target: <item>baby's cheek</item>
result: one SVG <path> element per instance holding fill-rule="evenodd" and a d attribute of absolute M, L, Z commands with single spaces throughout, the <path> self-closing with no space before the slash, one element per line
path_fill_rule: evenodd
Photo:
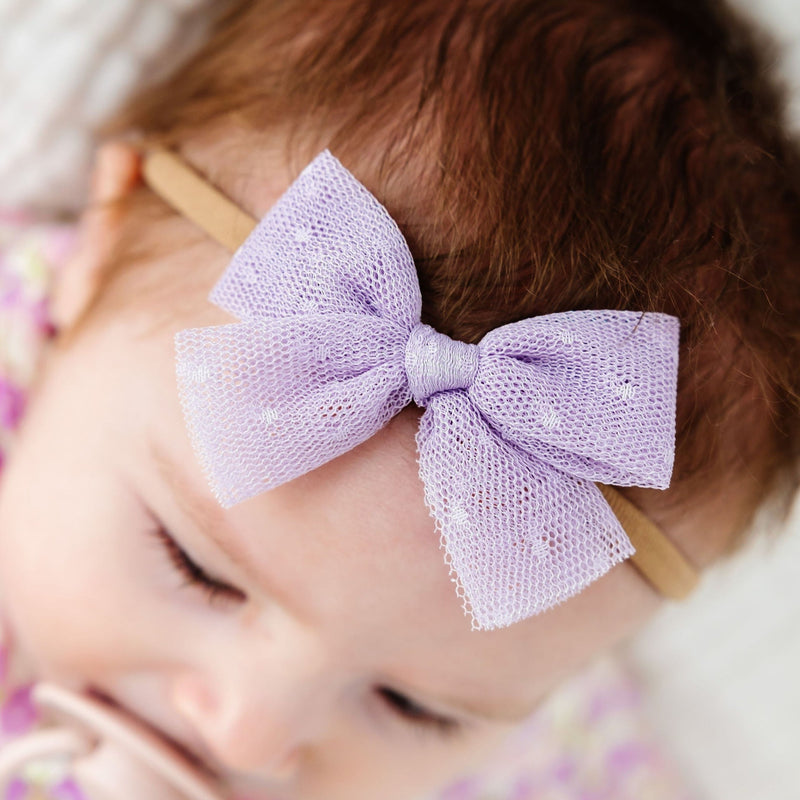
<path fill-rule="evenodd" d="M 3 588 L 3 612 L 15 643 L 38 676 L 68 683 L 84 681 L 89 673 L 106 668 L 109 662 L 119 658 L 121 638 L 126 629 L 125 598 L 115 585 L 102 549 L 95 546 L 86 532 L 71 529 L 67 519 L 46 519 L 47 514 L 32 510 L 7 520 L 0 536 L 0 584 Z"/>
<path fill-rule="evenodd" d="M 80 658 L 80 652 L 90 647 L 95 634 L 91 620 L 87 612 L 92 603 L 92 589 L 83 565 L 77 563 L 54 542 L 45 542 L 31 531 L 30 536 L 6 529 L 0 549 L 0 578 L 3 586 L 3 612 L 10 626 L 13 638 L 40 677 L 65 677 Z"/>

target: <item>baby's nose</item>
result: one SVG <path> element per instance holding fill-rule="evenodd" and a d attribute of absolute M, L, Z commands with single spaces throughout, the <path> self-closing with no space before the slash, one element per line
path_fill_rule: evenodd
<path fill-rule="evenodd" d="M 261 670 L 254 664 L 238 669 L 225 669 L 212 674 L 205 670 L 188 672 L 176 677 L 172 687 L 172 703 L 177 712 L 187 721 L 214 759 L 210 766 L 225 772 L 241 772 L 271 780 L 285 781 L 292 778 L 299 766 L 301 751 L 312 746 L 328 723 L 333 704 L 324 672 L 311 664 L 300 666 L 285 664 Z"/>

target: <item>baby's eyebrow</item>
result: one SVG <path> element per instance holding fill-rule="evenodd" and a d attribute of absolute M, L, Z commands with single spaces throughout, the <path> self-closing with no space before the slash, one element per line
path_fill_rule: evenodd
<path fill-rule="evenodd" d="M 176 464 L 161 447 L 155 438 L 149 438 L 149 453 L 157 467 L 159 474 L 168 486 L 183 512 L 191 519 L 197 529 L 207 536 L 253 584 L 262 587 L 266 594 L 298 619 L 303 620 L 307 616 L 297 613 L 296 603 L 291 600 L 288 594 L 274 580 L 266 580 L 264 576 L 256 573 L 251 560 L 238 544 L 238 538 L 221 508 L 198 493 Z"/>

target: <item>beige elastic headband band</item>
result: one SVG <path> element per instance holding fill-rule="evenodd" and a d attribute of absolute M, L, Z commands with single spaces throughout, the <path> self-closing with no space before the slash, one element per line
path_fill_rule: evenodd
<path fill-rule="evenodd" d="M 165 150 L 149 150 L 142 157 L 142 173 L 147 184 L 169 204 L 204 230 L 218 242 L 232 252 L 238 249 L 258 222 L 201 177 L 176 155 Z M 636 551 L 629 560 L 657 591 L 665 597 L 677 600 L 685 598 L 699 582 L 699 574 L 663 532 L 636 507 L 612 487 L 597 484 L 623 527 Z"/>

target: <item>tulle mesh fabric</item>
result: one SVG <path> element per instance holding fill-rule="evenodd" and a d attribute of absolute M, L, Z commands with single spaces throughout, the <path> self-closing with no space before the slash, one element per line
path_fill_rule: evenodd
<path fill-rule="evenodd" d="M 489 332 L 477 347 L 454 342 L 420 323 L 421 298 L 413 260 L 403 237 L 384 207 L 326 150 L 308 166 L 242 245 L 209 297 L 242 322 L 182 331 L 175 336 L 179 393 L 192 443 L 218 501 L 226 508 L 307 472 L 364 442 L 413 399 L 425 408 L 417 437 L 421 480 L 459 593 L 476 629 L 503 627 L 547 609 L 577 593 L 634 552 L 628 538 L 593 482 L 664 488 L 669 484 L 674 451 L 678 321 L 672 316 L 624 311 L 573 311 L 524 320 Z"/>

